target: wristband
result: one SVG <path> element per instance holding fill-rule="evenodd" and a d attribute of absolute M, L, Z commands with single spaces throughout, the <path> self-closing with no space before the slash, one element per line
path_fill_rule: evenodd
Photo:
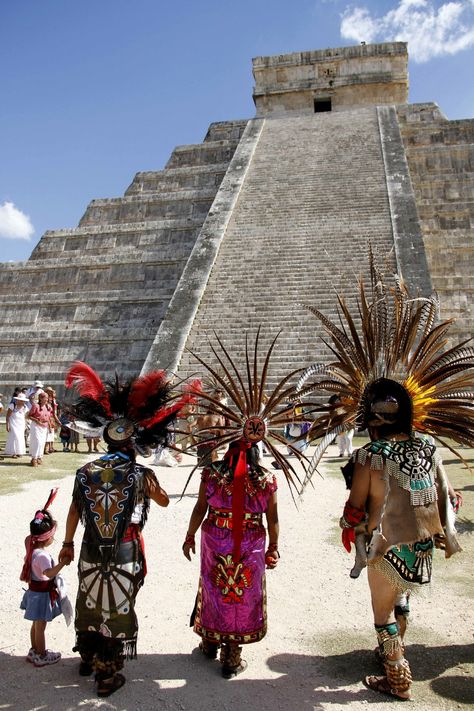
<path fill-rule="evenodd" d="M 188 533 L 185 538 L 185 540 L 183 546 L 186 544 L 193 545 L 195 544 L 195 535 L 193 534 Z"/>
<path fill-rule="evenodd" d="M 63 541 L 62 546 L 63 547 L 74 547 L 74 542 L 72 541 L 66 542 L 68 541 Z"/>

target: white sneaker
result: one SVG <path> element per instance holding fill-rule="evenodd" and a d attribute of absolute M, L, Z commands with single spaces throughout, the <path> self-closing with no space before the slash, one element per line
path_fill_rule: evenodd
<path fill-rule="evenodd" d="M 61 658 L 61 653 L 57 652 L 54 652 L 50 650 L 46 650 L 44 655 L 37 654 L 34 658 L 33 663 L 35 667 L 40 667 L 57 663 Z"/>
<path fill-rule="evenodd" d="M 30 648 L 28 653 L 26 657 L 26 661 L 31 662 L 29 663 L 34 663 L 34 660 L 37 655 L 35 650 L 32 648 Z"/>

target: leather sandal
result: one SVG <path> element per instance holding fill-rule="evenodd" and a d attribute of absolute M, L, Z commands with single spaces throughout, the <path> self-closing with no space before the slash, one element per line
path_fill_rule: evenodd
<path fill-rule="evenodd" d="M 368 689 L 394 697 L 400 700 L 406 701 L 410 700 L 411 696 L 409 691 L 402 692 L 390 686 L 389 682 L 386 676 L 366 676 L 363 681 L 364 684 Z"/>
<path fill-rule="evenodd" d="M 97 695 L 100 697 L 108 697 L 116 691 L 120 689 L 125 684 L 126 680 L 124 676 L 119 673 L 115 673 L 114 676 L 104 679 L 98 680 Z"/>

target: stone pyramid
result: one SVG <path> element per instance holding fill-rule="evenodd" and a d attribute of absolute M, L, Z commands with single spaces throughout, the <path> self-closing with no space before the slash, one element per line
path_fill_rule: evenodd
<path fill-rule="evenodd" d="M 46 232 L 27 262 L 0 265 L 1 332 L 0 387 L 5 392 L 39 378 L 59 387 L 70 361 L 82 358 L 104 375 L 116 370 L 128 376 L 163 366 L 185 376 L 199 369 L 190 351 L 212 358 L 209 341 L 216 331 L 241 364 L 245 332 L 252 338 L 260 325 L 262 345 L 268 345 L 280 330 L 270 382 L 323 356 L 320 328 L 301 303 L 310 303 L 334 318 L 334 291 L 341 288 L 355 305 L 357 279 L 365 268 L 369 241 L 387 269 L 399 269 L 412 289 L 421 294 L 439 291 L 444 317 L 456 317 L 458 337 L 471 336 L 474 200 L 474 120 L 448 121 L 435 104 L 408 104 L 407 44 L 387 43 L 254 58 L 256 118 L 212 124 L 202 144 L 176 148 L 163 171 L 137 174 L 123 197 L 92 201 L 76 229 Z M 24 283 L 31 285 L 26 297 Z"/>

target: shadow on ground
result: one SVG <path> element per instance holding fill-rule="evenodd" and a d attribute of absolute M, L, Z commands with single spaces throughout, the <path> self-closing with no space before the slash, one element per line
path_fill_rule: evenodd
<path fill-rule="evenodd" d="M 222 679 L 218 662 L 205 660 L 197 649 L 190 654 L 142 654 L 138 661 L 126 663 L 127 684 L 115 695 L 99 704 L 101 708 L 176 709 L 195 711 L 242 707 L 251 701 L 253 707 L 263 711 L 315 711 L 331 704 L 338 708 L 356 702 L 367 704 L 392 703 L 390 699 L 365 689 L 359 681 L 367 674 L 378 673 L 378 666 L 372 651 L 358 650 L 331 656 L 284 654 L 272 656 L 267 661 L 268 668 L 278 676 L 264 679 L 250 679 L 253 652 L 248 649 L 249 671 L 231 682 Z M 3 673 L 0 688 L 0 708 L 24 711 L 40 708 L 44 711 L 98 708 L 93 679 L 78 677 L 78 657 L 64 659 L 57 665 L 40 669 L 29 666 L 22 658 L 0 653 L 0 660 Z M 421 645 L 409 646 L 409 656 L 416 680 L 415 695 L 425 703 L 430 701 L 439 708 L 451 708 L 450 700 L 462 704 L 473 704 L 473 679 L 464 674 L 459 665 L 474 663 L 474 645 L 427 647 Z M 441 676 L 453 669 L 457 674 Z"/>

